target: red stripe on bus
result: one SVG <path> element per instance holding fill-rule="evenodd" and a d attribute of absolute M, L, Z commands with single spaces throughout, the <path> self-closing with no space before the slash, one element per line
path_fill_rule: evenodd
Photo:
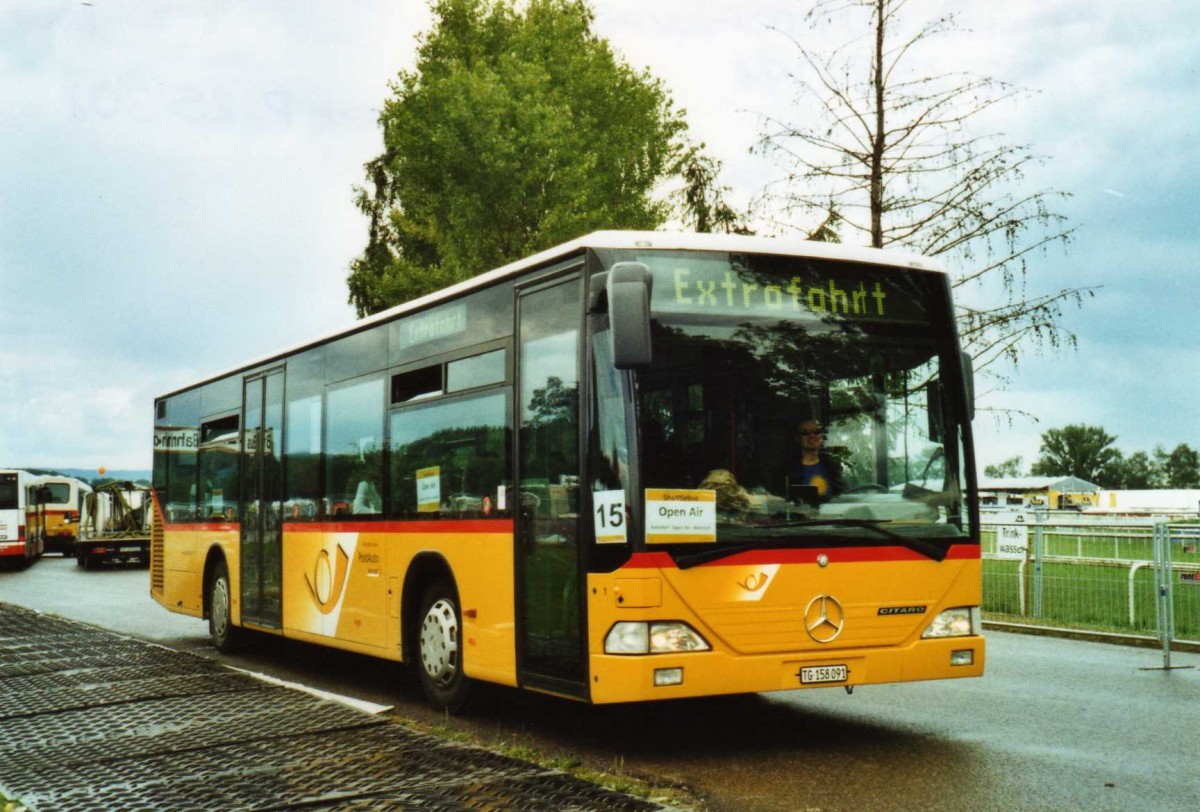
<path fill-rule="evenodd" d="M 899 561 L 917 561 L 930 560 L 921 554 L 904 547 L 858 547 L 769 549 L 749 551 L 698 566 L 730 566 L 780 564 L 815 564 L 818 556 L 824 554 L 833 562 L 865 563 Z M 634 554 L 621 569 L 674 569 L 678 567 L 667 552 L 644 552 Z M 980 546 L 972 544 L 951 545 L 946 560 L 965 560 L 980 559 Z"/>
<path fill-rule="evenodd" d="M 514 522 L 510 519 L 469 519 L 467 520 L 432 520 L 367 522 L 307 522 L 285 523 L 283 529 L 285 533 L 318 532 L 329 533 L 391 533 L 395 534 L 500 533 L 512 533 Z"/>
<path fill-rule="evenodd" d="M 205 532 L 228 531 L 236 531 L 240 529 L 239 523 L 221 522 L 210 522 L 208 523 L 171 523 L 165 525 L 165 529 L 175 532 Z"/>
<path fill-rule="evenodd" d="M 477 520 L 356 522 L 303 522 L 285 523 L 282 528 L 285 533 L 390 533 L 396 534 L 431 533 L 513 533 L 513 523 L 511 519 L 496 520 Z M 165 525 L 165 529 L 175 532 L 199 532 L 238 531 L 241 524 L 227 522 L 193 523 L 170 523 Z"/>

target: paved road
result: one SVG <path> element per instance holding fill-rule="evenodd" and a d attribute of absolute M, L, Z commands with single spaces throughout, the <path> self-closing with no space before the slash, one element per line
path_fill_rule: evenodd
<path fill-rule="evenodd" d="M 839 689 L 612 708 L 583 706 L 505 690 L 493 691 L 490 704 L 470 718 L 449 723 L 490 740 L 529 745 L 552 754 L 571 755 L 600 768 L 617 768 L 690 787 L 714 810 L 1120 810 L 1191 810 L 1200 806 L 1197 771 L 1200 760 L 1200 654 L 1175 654 L 1172 663 L 1194 668 L 1164 672 L 1159 651 L 993 632 L 989 636 L 989 669 L 984 679 L 859 688 L 851 697 Z M 0 600 L 60 613 L 211 656 L 202 622 L 170 615 L 148 599 L 145 570 L 84 573 L 68 562 L 48 557 L 24 573 L 0 573 Z M 390 664 L 301 645 L 264 640 L 256 652 L 237 659 L 240 665 L 373 702 L 395 705 L 405 715 L 434 722 L 446 721 L 422 708 L 416 695 L 399 689 L 400 672 Z"/>

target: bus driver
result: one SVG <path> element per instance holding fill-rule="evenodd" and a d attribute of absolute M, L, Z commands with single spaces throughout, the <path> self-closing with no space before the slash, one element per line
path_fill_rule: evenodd
<path fill-rule="evenodd" d="M 825 434 L 821 423 L 815 419 L 809 418 L 801 421 L 799 428 L 801 451 L 801 484 L 814 488 L 820 501 L 826 501 L 846 490 L 846 485 L 842 475 L 842 467 L 839 461 L 823 450 Z"/>

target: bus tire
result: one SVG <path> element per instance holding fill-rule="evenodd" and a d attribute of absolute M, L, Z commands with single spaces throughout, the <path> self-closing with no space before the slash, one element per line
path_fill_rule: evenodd
<path fill-rule="evenodd" d="M 209 632 L 214 646 L 220 653 L 233 653 L 239 648 L 241 635 L 240 630 L 232 624 L 231 613 L 232 593 L 228 568 L 224 560 L 220 559 L 215 564 L 209 584 Z"/>
<path fill-rule="evenodd" d="M 471 692 L 472 682 L 463 672 L 462 621 L 456 592 L 446 581 L 439 579 L 426 587 L 421 600 L 419 614 L 417 670 L 424 694 L 429 703 L 438 710 L 456 712 L 465 708 Z"/>

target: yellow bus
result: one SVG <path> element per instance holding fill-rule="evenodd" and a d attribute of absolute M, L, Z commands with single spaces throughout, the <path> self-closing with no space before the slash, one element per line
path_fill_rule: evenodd
<path fill-rule="evenodd" d="M 85 512 L 86 498 L 92 491 L 90 486 L 77 478 L 57 475 L 44 475 L 33 478 L 29 486 L 29 497 L 27 501 L 27 531 L 39 538 L 45 552 L 59 552 L 65 557 L 74 557 L 81 526 Z"/>
<path fill-rule="evenodd" d="M 251 630 L 410 663 L 432 705 L 457 710 L 478 680 L 599 703 L 980 676 L 986 647 L 980 634 L 981 564 L 971 431 L 971 371 L 958 345 L 947 277 L 930 259 L 827 244 L 724 235 L 600 231 L 360 321 L 346 330 L 252 362 L 160 397 L 155 401 L 154 474 L 156 521 L 151 547 L 151 594 L 164 608 L 207 619 L 214 644 L 224 652 Z"/>

